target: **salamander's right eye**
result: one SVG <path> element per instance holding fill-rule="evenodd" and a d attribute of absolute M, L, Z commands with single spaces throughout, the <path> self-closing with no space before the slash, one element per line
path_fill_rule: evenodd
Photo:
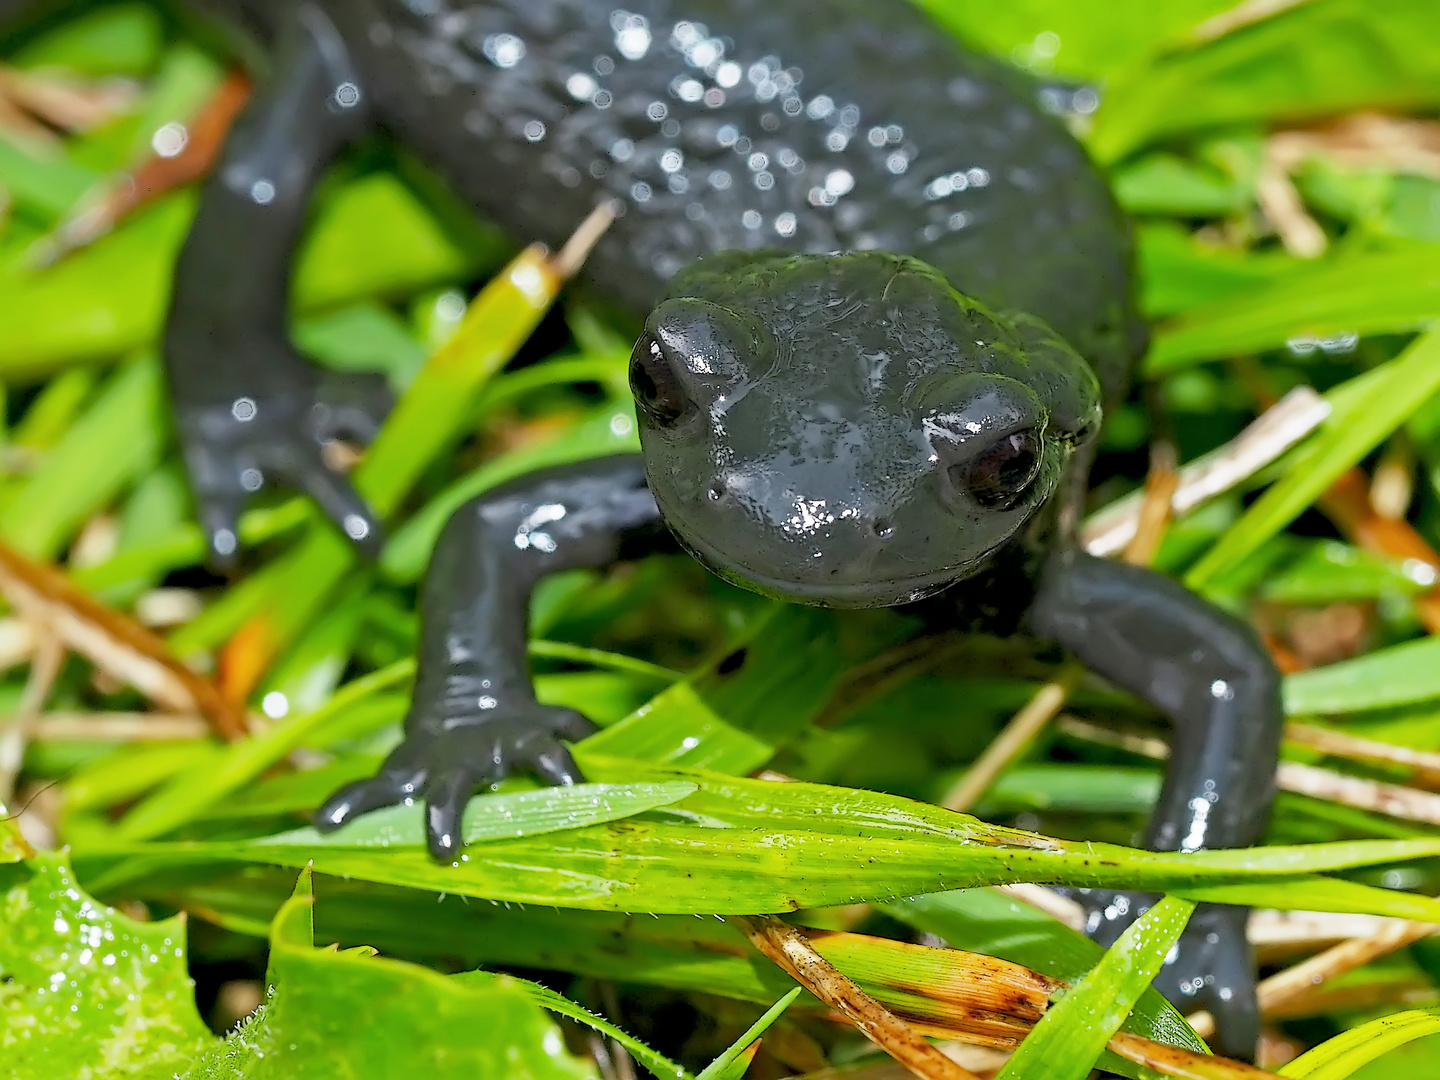
<path fill-rule="evenodd" d="M 1033 482 L 1040 469 L 1040 447 L 1034 431 L 1026 429 L 1003 437 L 981 452 L 969 467 L 964 482 L 976 502 L 989 509 L 1008 509 L 1017 502 Z"/>
<path fill-rule="evenodd" d="M 677 422 L 691 406 L 691 401 L 671 360 L 659 342 L 648 332 L 642 334 L 634 348 L 629 366 L 629 381 L 637 406 L 656 427 L 668 427 Z"/>

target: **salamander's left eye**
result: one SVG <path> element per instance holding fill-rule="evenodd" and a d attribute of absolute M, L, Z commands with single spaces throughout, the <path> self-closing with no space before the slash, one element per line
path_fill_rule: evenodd
<path fill-rule="evenodd" d="M 650 333 L 643 333 L 635 345 L 629 367 L 630 385 L 638 407 L 657 427 L 668 427 L 681 418 L 689 409 L 691 402 L 678 375 L 660 343 Z"/>
<path fill-rule="evenodd" d="M 1034 430 L 1028 429 L 1001 438 L 977 455 L 968 466 L 968 472 L 963 478 L 964 485 L 978 504 L 989 509 L 1005 509 L 1013 505 L 1035 480 L 1040 466 L 1039 443 Z M 966 469 L 961 465 L 951 466 L 952 471 Z"/>

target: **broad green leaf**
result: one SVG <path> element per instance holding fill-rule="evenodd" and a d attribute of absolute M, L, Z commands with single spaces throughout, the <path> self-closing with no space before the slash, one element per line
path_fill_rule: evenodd
<path fill-rule="evenodd" d="M 352 371 L 382 371 L 399 385 L 408 382 L 424 361 L 424 351 L 399 318 L 387 307 L 373 301 L 363 301 L 336 310 L 298 319 L 292 330 L 293 339 L 302 352 L 337 370 Z"/>
<path fill-rule="evenodd" d="M 588 754 L 632 755 L 647 761 L 684 764 L 727 772 L 744 772 L 759 767 L 773 754 L 773 747 L 750 733 L 729 723 L 704 701 L 690 682 L 681 681 L 664 690 L 625 719 L 585 741 L 581 756 Z"/>
<path fill-rule="evenodd" d="M 183 190 L 141 210 L 110 234 L 41 273 L 0 272 L 0 367 L 0 374 L 34 376 L 68 363 L 105 360 L 156 342 L 168 307 L 174 259 L 194 213 L 195 193 Z M 457 247 L 407 188 L 391 174 L 374 174 L 343 187 L 316 209 L 316 220 L 300 250 L 295 268 L 294 303 L 299 312 L 348 303 L 364 297 L 405 293 L 426 285 L 462 278 L 473 270 L 476 257 Z"/>
<path fill-rule="evenodd" d="M 470 800 L 464 814 L 461 834 L 465 843 L 543 834 L 625 819 L 641 812 L 676 803 L 697 789 L 693 783 L 673 782 L 654 784 L 584 784 L 541 790 L 483 795 Z M 322 834 L 309 827 L 263 838 L 258 843 L 354 848 L 417 846 L 425 844 L 425 821 L 422 807 L 400 805 L 371 811 L 334 833 Z"/>
<path fill-rule="evenodd" d="M 1112 177 L 1112 185 L 1116 198 L 1127 212 L 1134 214 L 1167 214 L 1192 217 L 1217 217 L 1240 210 L 1248 203 L 1251 193 L 1248 187 L 1218 173 L 1195 165 L 1173 154 L 1155 152 L 1116 170 Z"/>
<path fill-rule="evenodd" d="M 1289 675 L 1285 678 L 1283 690 L 1285 709 L 1288 715 L 1307 715 L 1357 712 L 1425 701 L 1440 697 L 1440 638 L 1427 637 L 1333 664 Z"/>
<path fill-rule="evenodd" d="M 752 623 L 744 638 L 731 642 L 733 651 L 683 682 L 677 682 L 624 719 L 577 745 L 576 752 L 583 769 L 591 756 L 629 758 L 745 774 L 765 765 L 777 751 L 807 731 L 849 668 L 897 640 L 905 624 L 896 619 L 875 622 L 838 619 L 831 613 L 778 603 Z"/>
<path fill-rule="evenodd" d="M 1440 331 L 1431 330 L 1412 343 L 1399 357 L 1367 376 L 1358 400 L 1342 406 L 1338 402 L 1329 420 L 1313 440 L 1311 452 L 1300 459 L 1280 481 L 1273 485 L 1190 571 L 1183 580 L 1197 590 L 1226 570 L 1232 569 L 1313 503 L 1342 473 L 1353 466 L 1408 419 L 1440 386 Z"/>
<path fill-rule="evenodd" d="M 1278 1075 L 1296 1080 L 1345 1080 L 1367 1063 L 1397 1047 L 1417 1039 L 1440 1032 L 1440 1012 L 1433 1010 L 1411 1010 L 1384 1016 L 1349 1030 L 1315 1047 L 1281 1067 Z"/>
<path fill-rule="evenodd" d="M 143 924 L 95 901 L 80 890 L 63 855 L 41 854 L 25 862 L 0 866 L 0 1045 L 7 1076 L 19 1080 L 51 1080 L 58 1077 L 168 1076 L 181 1069 L 212 1039 L 196 1010 L 193 985 L 186 968 L 184 923 L 181 917 Z"/>
<path fill-rule="evenodd" d="M 1284 254 L 1269 252 L 1254 253 L 1201 244 L 1191 233 L 1168 221 L 1141 225 L 1137 230 L 1137 259 L 1140 269 L 1141 307 L 1154 320 L 1213 305 L 1216 311 L 1230 310 L 1234 303 L 1220 303 L 1228 298 L 1263 292 L 1289 274 L 1311 272 L 1304 262 Z M 1189 323 L 1178 319 L 1158 331 L 1149 362 L 1156 363 L 1153 356 L 1172 347 L 1168 335 Z"/>
<path fill-rule="evenodd" d="M 483 985 L 467 984 L 422 967 L 374 956 L 371 949 L 336 951 L 311 946 L 311 899 L 302 879 L 301 890 L 279 911 L 271 931 L 268 1001 L 222 1044 L 212 1048 L 185 1076 L 189 1080 L 216 1080 L 348 1076 L 363 1080 L 412 1075 L 470 1080 L 508 1080 L 519 1075 L 541 1080 L 579 1080 L 594 1077 L 593 1067 L 568 1055 L 561 1034 L 524 990 L 502 975 Z"/>
<path fill-rule="evenodd" d="M 1167 895 L 1124 931 L 1102 960 L 1045 1014 L 1000 1071 L 996 1080 L 1083 1080 L 1164 962 L 1165 956 L 1178 939 L 1195 907 L 1193 903 Z"/>
<path fill-rule="evenodd" d="M 1419 329 L 1440 315 L 1440 244 L 1408 244 L 1386 250 L 1344 252 L 1309 266 L 1293 268 L 1267 282 L 1257 272 L 1254 286 L 1185 311 L 1177 318 L 1158 327 L 1144 365 L 1149 374 L 1166 373 L 1196 362 L 1280 348 L 1293 339 L 1319 339 L 1343 333 L 1372 334 L 1405 332 Z M 1231 255 L 1237 278 L 1245 263 Z M 1217 267 L 1227 261 L 1216 256 Z"/>

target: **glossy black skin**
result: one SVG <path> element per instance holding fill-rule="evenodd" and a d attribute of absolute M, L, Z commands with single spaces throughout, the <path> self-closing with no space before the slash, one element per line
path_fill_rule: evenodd
<path fill-rule="evenodd" d="M 275 74 L 234 132 L 181 258 L 164 351 L 182 440 L 216 561 L 233 557 L 235 513 L 267 474 L 310 491 L 363 549 L 374 551 L 380 528 L 341 475 L 326 470 L 317 445 L 337 427 L 372 429 L 383 407 L 361 387 L 330 387 L 285 344 L 284 313 L 290 260 L 313 182 L 339 149 L 376 126 L 391 130 L 515 237 L 559 243 L 601 198 L 617 198 L 624 212 L 586 265 L 590 279 L 621 304 L 650 315 L 633 364 L 645 452 L 532 475 L 466 504 L 446 525 L 425 583 L 420 668 L 404 741 L 374 778 L 339 791 L 317 815 L 324 828 L 400 799 L 424 799 L 433 854 L 456 858 L 458 814 L 473 791 L 523 767 L 559 784 L 580 778 L 565 744 L 591 730 L 582 716 L 536 703 L 525 661 L 525 604 L 535 582 L 552 571 L 640 556 L 671 544 L 664 526 L 722 576 L 779 596 L 837 606 L 894 605 L 939 591 L 952 623 L 1006 633 L 1019 627 L 1066 648 L 1097 673 L 1167 713 L 1175 723 L 1174 752 L 1147 843 L 1162 851 L 1248 845 L 1259 838 L 1272 798 L 1280 725 L 1277 673 L 1250 629 L 1156 573 L 1088 558 L 1070 543 L 1101 403 L 1117 400 L 1145 336 L 1130 299 L 1128 232 L 1099 175 L 1014 74 L 965 51 L 899 0 L 783 4 L 765 0 L 634 0 L 625 12 L 591 0 L 226 3 L 211 3 L 273 43 Z M 1220 1049 L 1249 1056 L 1258 1028 L 1243 909 L 1201 906 L 1157 985 L 1185 1008 L 1208 1007 L 1219 1019 Z M 1150 902 L 1136 895 L 1086 893 L 1092 934 L 1108 943 Z M 1012 435 L 1034 449 L 1018 489 L 997 500 L 981 465 Z"/>

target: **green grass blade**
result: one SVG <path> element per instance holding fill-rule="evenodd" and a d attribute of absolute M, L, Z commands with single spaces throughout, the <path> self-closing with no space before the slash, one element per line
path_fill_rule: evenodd
<path fill-rule="evenodd" d="M 698 1075 L 697 1080 L 740 1080 L 749 1061 L 742 1061 L 742 1057 L 750 1046 L 774 1023 L 802 992 L 802 988 L 797 986 L 776 1002 L 737 1040 Z"/>
<path fill-rule="evenodd" d="M 1002 1069 L 995 1080 L 1083 1080 L 1162 965 L 1167 953 L 1178 939 L 1195 907 L 1193 903 L 1167 895 L 1124 932 L 1102 960 L 1043 1016 Z"/>
<path fill-rule="evenodd" d="M 1412 1010 L 1381 1017 L 1351 1029 L 1322 1043 L 1289 1062 L 1278 1070 L 1279 1075 L 1294 1080 L 1344 1080 L 1366 1064 L 1398 1046 L 1440 1031 L 1440 1010 Z"/>
<path fill-rule="evenodd" d="M 393 512 L 418 477 L 445 448 L 461 434 L 479 392 L 526 341 L 552 303 L 562 282 L 540 249 L 534 247 L 522 253 L 473 300 L 454 336 L 430 358 L 397 404 L 355 473 L 355 485 L 383 517 Z"/>
<path fill-rule="evenodd" d="M 40 274 L 0 278 L 0 362 L 0 377 L 35 376 L 69 363 L 103 361 L 155 342 L 168 302 L 173 261 L 194 213 L 195 194 L 185 190 L 140 210 L 111 233 Z"/>
<path fill-rule="evenodd" d="M 1101 161 L 1113 161 L 1154 139 L 1200 128 L 1331 115 L 1351 109 L 1427 106 L 1440 98 L 1440 47 L 1433 33 L 1433 8 L 1427 0 L 1396 0 L 1379 9 L 1369 0 L 1311 0 L 1195 47 L 1178 49 L 1152 64 L 1139 64 L 1111 80 L 1088 143 Z"/>
<path fill-rule="evenodd" d="M 555 437 L 516 448 L 491 459 L 453 483 L 413 515 L 388 538 L 378 563 L 383 574 L 392 580 L 405 583 L 418 581 L 427 565 L 433 546 L 450 515 L 468 500 L 500 484 L 536 470 L 616 453 L 638 452 L 639 446 L 633 406 L 626 401 L 602 405 Z"/>
<path fill-rule="evenodd" d="M 884 905 L 884 910 L 908 924 L 944 938 L 952 947 L 982 953 L 1011 961 L 1074 985 L 1101 961 L 1106 951 L 1100 945 L 1050 916 L 992 889 L 973 889 L 908 898 Z M 1146 987 L 1123 1025 L 1124 1029 L 1149 1038 L 1205 1053 L 1209 1050 L 1179 1013 L 1156 989 Z"/>
<path fill-rule="evenodd" d="M 422 850 L 404 847 L 381 850 L 245 841 L 133 844 L 184 820 L 197 803 L 215 801 L 211 792 L 197 793 L 198 779 L 185 777 L 122 820 L 115 843 L 89 850 L 108 859 L 132 856 L 196 865 L 237 860 L 299 868 L 312 860 L 318 873 L 490 899 L 602 910 L 741 913 L 786 911 L 1018 881 L 1173 892 L 1191 898 L 1319 910 L 1364 911 L 1440 922 L 1440 903 L 1432 898 L 1313 876 L 1321 872 L 1440 855 L 1440 839 L 1351 842 L 1178 854 L 1055 840 L 991 825 L 935 807 L 884 794 L 801 783 L 778 784 L 711 774 L 589 758 L 586 771 L 596 782 L 693 782 L 697 791 L 671 807 L 627 820 L 474 846 L 456 865 L 439 865 Z M 296 744 L 286 723 L 257 740 L 268 754 L 242 743 L 208 779 L 213 788 L 231 789 L 263 768 L 278 746 L 285 753 Z M 727 867 L 723 892 L 713 888 L 716 866 Z"/>
<path fill-rule="evenodd" d="M 1360 461 L 1411 416 L 1440 386 L 1440 331 L 1431 331 L 1420 337 L 1373 379 L 1360 401 L 1342 425 L 1334 415 L 1318 437 L 1316 452 L 1269 489 L 1186 575 L 1185 584 L 1198 590 L 1222 573 L 1231 570 L 1313 503 L 1340 475 Z"/>
<path fill-rule="evenodd" d="M 1304 336 L 1319 337 L 1346 332 L 1367 335 L 1406 332 L 1419 328 L 1440 314 L 1440 244 L 1408 244 L 1395 250 L 1341 254 L 1308 267 L 1293 269 L 1272 282 L 1234 293 L 1206 306 L 1193 309 L 1159 328 L 1145 363 L 1148 374 L 1159 375 L 1201 361 L 1280 348 L 1290 339 Z"/>
<path fill-rule="evenodd" d="M 0 906 L 5 912 L 4 933 L 0 933 L 0 971 L 4 971 L 5 1007 L 0 1010 L 0 1041 L 5 1076 L 14 1080 L 39 1080 L 58 1077 L 117 1075 L 115 1061 L 146 1062 L 149 1076 L 174 1076 L 213 1039 L 200 1017 L 186 966 L 184 916 L 143 923 L 97 903 L 80 891 L 64 854 L 43 853 L 19 864 L 6 866 L 0 880 Z"/>
<path fill-rule="evenodd" d="M 286 719 L 258 735 L 226 747 L 220 760 L 209 770 L 185 772 L 131 810 L 117 825 L 118 835 L 134 840 L 161 835 L 260 775 L 302 744 L 316 728 L 368 697 L 413 676 L 414 661 L 404 660 L 345 684 L 320 710 Z"/>
<path fill-rule="evenodd" d="M 648 1070 L 662 1080 L 691 1080 L 688 1071 L 617 1026 L 542 984 L 511 975 L 507 981 L 541 1007 L 574 1020 L 612 1039 L 623 1047 Z M 497 977 L 488 972 L 462 972 L 451 977 L 455 982 L 482 985 L 493 980 Z"/>
<path fill-rule="evenodd" d="M 1332 713 L 1347 713 L 1386 708 L 1440 698 L 1440 638 L 1427 637 L 1347 660 L 1287 676 L 1284 682 L 1283 694 L 1286 713 L 1293 716 Z"/>
<path fill-rule="evenodd" d="M 23 553 L 45 561 L 56 557 L 91 516 L 105 508 L 125 489 L 154 467 L 159 454 L 162 430 L 162 393 L 158 365 L 148 358 L 125 366 L 104 386 L 94 402 L 11 497 L 0 514 L 0 536 Z"/>
<path fill-rule="evenodd" d="M 21 68 L 60 67 L 79 74 L 99 77 L 117 75 L 141 76 L 154 65 L 160 53 L 163 31 L 160 15 L 151 6 L 135 3 L 106 5 L 99 10 L 81 14 L 24 46 L 9 61 Z"/>
<path fill-rule="evenodd" d="M 619 820 L 647 811 L 676 803 L 696 790 L 694 783 L 673 782 L 657 784 L 582 784 L 551 789 L 483 795 L 469 800 L 461 831 L 465 843 L 542 834 Z M 308 827 L 264 838 L 261 843 L 353 848 L 421 847 L 425 842 L 425 818 L 421 805 L 399 805 L 371 811 L 334 833 L 324 834 Z"/>

